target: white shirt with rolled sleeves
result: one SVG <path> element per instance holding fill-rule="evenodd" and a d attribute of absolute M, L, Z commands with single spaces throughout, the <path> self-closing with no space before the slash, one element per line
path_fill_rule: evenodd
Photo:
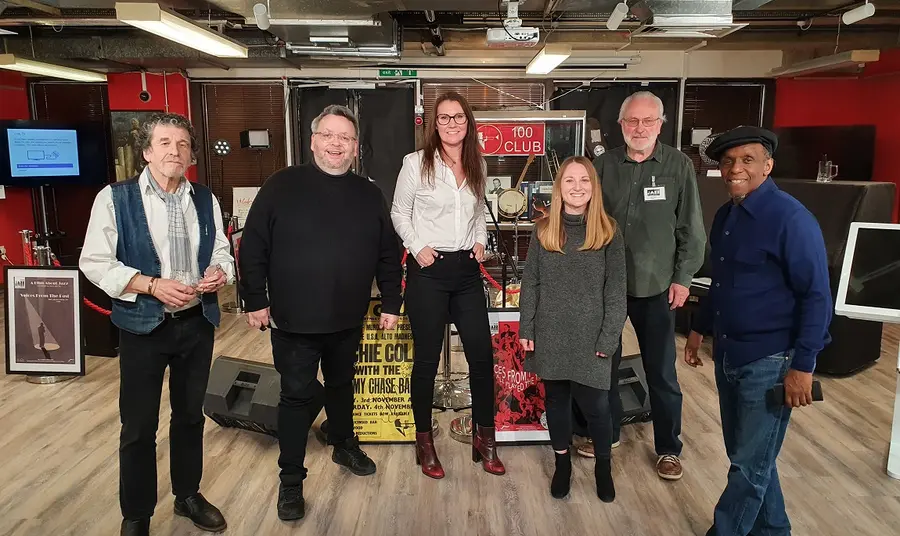
<path fill-rule="evenodd" d="M 94 201 L 78 266 L 88 279 L 113 298 L 134 303 L 137 295 L 126 290 L 127 285 L 136 274 L 140 273 L 138 269 L 124 265 L 116 256 L 118 234 L 110 185 L 106 186 L 97 195 Z M 153 190 L 149 182 L 150 178 L 149 170 L 145 168 L 138 181 L 152 241 L 160 261 L 162 278 L 171 278 L 171 269 L 168 230 L 169 222 L 165 203 Z M 221 265 L 229 283 L 234 280 L 234 260 L 230 254 L 230 246 L 224 234 L 219 202 L 213 194 L 212 205 L 216 234 L 210 266 Z M 197 214 L 191 195 L 185 195 L 182 200 L 186 226 L 188 230 L 193 259 L 197 259 L 199 248 L 199 226 Z M 168 312 L 186 309 L 198 304 L 200 299 L 196 298 L 181 308 L 165 307 Z M 194 187 L 189 181 L 190 194 Z"/>
<path fill-rule="evenodd" d="M 423 154 L 421 150 L 405 156 L 396 184 L 391 213 L 392 221 L 396 231 L 411 254 L 415 257 L 426 245 L 437 251 L 455 251 L 472 249 L 476 242 L 486 246 L 487 234 L 482 193 L 473 194 L 466 181 L 458 188 L 452 169 L 437 155 L 435 159 L 435 178 L 433 187 L 422 180 L 421 165 Z"/>

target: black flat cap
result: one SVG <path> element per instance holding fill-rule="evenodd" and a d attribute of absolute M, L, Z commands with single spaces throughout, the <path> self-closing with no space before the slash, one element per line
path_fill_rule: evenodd
<path fill-rule="evenodd" d="M 725 151 L 731 148 L 754 143 L 759 143 L 768 151 L 770 155 L 774 155 L 778 142 L 777 135 L 770 131 L 759 127 L 749 126 L 740 126 L 724 133 L 715 138 L 706 149 L 705 153 L 709 158 L 718 162 Z"/>

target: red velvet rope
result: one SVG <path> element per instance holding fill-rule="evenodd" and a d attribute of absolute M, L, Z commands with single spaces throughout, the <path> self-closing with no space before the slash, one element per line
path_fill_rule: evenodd
<path fill-rule="evenodd" d="M 95 304 L 86 298 L 83 298 L 83 303 L 91 309 L 97 312 L 106 316 L 110 316 L 112 311 L 103 308 Z M 56 258 L 52 258 L 52 264 L 55 266 L 61 266 L 60 262 Z"/>

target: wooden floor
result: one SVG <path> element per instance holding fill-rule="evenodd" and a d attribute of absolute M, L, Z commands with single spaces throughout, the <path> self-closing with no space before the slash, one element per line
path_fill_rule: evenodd
<path fill-rule="evenodd" d="M 502 477 L 488 475 L 470 461 L 468 445 L 456 442 L 445 431 L 453 414 L 437 415 L 442 431 L 436 444 L 448 475 L 442 482 L 428 479 L 415 467 L 412 446 L 368 446 L 364 448 L 378 464 L 377 475 L 356 478 L 330 461 L 330 450 L 311 437 L 308 457 L 309 477 L 306 482 L 307 519 L 286 525 L 276 515 L 278 447 L 273 439 L 246 431 L 225 429 L 208 420 L 205 435 L 205 469 L 201 491 L 226 514 L 229 535 L 430 536 L 457 535 L 703 535 L 711 522 L 712 509 L 723 486 L 728 465 L 722 443 L 712 365 L 695 370 L 683 365 L 679 348 L 679 374 L 684 395 L 683 428 L 685 477 L 677 483 L 663 482 L 655 475 L 651 425 L 641 424 L 624 427 L 621 447 L 613 451 L 617 501 L 609 505 L 599 502 L 593 489 L 592 461 L 577 457 L 571 497 L 563 501 L 551 499 L 548 489 L 553 462 L 549 446 L 501 447 L 508 474 Z M 118 535 L 118 364 L 116 359 L 88 357 L 86 377 L 54 385 L 32 385 L 19 376 L 2 376 L 0 390 L 0 535 Z M 788 509 L 797 536 L 888 536 L 900 528 L 900 483 L 884 474 L 896 380 L 897 330 L 889 330 L 884 339 L 882 358 L 875 366 L 850 378 L 822 378 L 827 401 L 794 413 L 779 463 Z M 158 506 L 151 525 L 154 535 L 205 535 L 184 518 L 173 517 L 169 475 L 169 437 L 167 424 L 162 424 L 158 434 Z M 249 329 L 241 316 L 225 315 L 216 340 L 215 354 L 271 362 L 268 334 Z M 626 334 L 626 353 L 638 351 L 630 326 Z M 164 388 L 161 423 L 168 423 L 168 397 Z"/>

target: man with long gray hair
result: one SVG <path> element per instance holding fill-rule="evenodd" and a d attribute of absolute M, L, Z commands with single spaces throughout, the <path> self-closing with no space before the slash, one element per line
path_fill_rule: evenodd
<path fill-rule="evenodd" d="M 169 367 L 171 476 L 175 515 L 188 517 L 200 529 L 218 533 L 227 527 L 221 512 L 199 493 L 203 462 L 203 431 L 205 419 L 202 408 L 210 370 L 215 330 L 221 320 L 216 291 L 234 277 L 234 263 L 224 232 L 218 199 L 205 186 L 188 181 L 183 174 L 194 161 L 194 131 L 188 119 L 176 114 L 157 114 L 141 126 L 138 140 L 146 166 L 140 176 L 105 187 L 95 198 L 79 263 L 83 274 L 112 298 L 111 320 L 120 330 L 119 360 L 120 368 L 120 502 L 123 518 L 120 534 L 130 536 L 147 535 L 157 501 L 156 442 L 161 393 L 165 371 Z"/>
<path fill-rule="evenodd" d="M 657 141 L 666 118 L 662 101 L 654 94 L 643 90 L 627 97 L 621 106 L 618 120 L 626 145 L 604 153 L 593 162 L 601 179 L 605 207 L 621 228 L 625 238 L 627 281 L 627 312 L 636 333 L 648 384 L 657 457 L 656 472 L 665 480 L 679 480 L 683 473 L 680 457 L 682 449 L 681 434 L 682 396 L 675 369 L 674 311 L 685 304 L 693 276 L 703 263 L 706 240 L 695 173 L 691 160 L 683 152 Z M 610 392 L 613 421 L 613 447 L 618 445 L 622 410 L 617 377 L 614 373 Z M 617 371 L 621 354 L 621 345 L 613 360 L 613 372 Z M 590 455 L 594 449 L 588 444 L 578 449 L 580 453 Z"/>
<path fill-rule="evenodd" d="M 280 484 L 277 508 L 279 518 L 286 521 L 304 518 L 303 482 L 307 474 L 304 462 L 309 428 L 324 405 L 328 418 L 328 443 L 334 446 L 332 460 L 356 475 L 371 475 L 377 470 L 374 462 L 360 449 L 353 422 L 355 364 L 374 279 L 382 294 L 381 328 L 395 329 L 400 315 L 402 275 L 399 246 L 382 192 L 373 182 L 349 171 L 358 153 L 358 120 L 346 106 L 329 105 L 312 123 L 312 162 L 279 170 L 266 181 L 253 203 L 244 228 L 240 256 L 241 284 L 250 326 L 261 329 L 270 327 L 274 364 L 282 379 L 278 419 Z M 324 390 L 317 378 L 320 362 L 325 382 Z"/>

